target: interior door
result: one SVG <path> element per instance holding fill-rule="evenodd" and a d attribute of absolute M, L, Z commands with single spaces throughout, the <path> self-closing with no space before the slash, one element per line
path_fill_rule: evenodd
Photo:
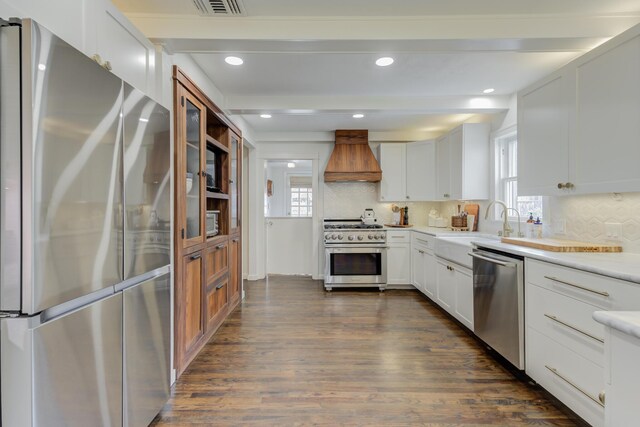
<path fill-rule="evenodd" d="M 23 28 L 23 58 L 29 58 L 29 79 L 23 79 L 23 101 L 33 108 L 23 107 L 23 149 L 22 153 L 23 187 L 23 239 L 29 242 L 23 249 L 23 279 L 22 311 L 30 314 L 115 284 L 122 280 L 122 205 L 121 164 L 123 84 L 121 80 L 101 67 L 89 58 L 32 21 L 27 21 Z"/>

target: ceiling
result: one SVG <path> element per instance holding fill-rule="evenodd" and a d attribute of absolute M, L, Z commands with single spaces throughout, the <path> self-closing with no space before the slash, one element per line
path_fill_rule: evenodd
<path fill-rule="evenodd" d="M 240 0 L 245 14 L 239 17 L 200 17 L 191 0 L 114 0 L 115 4 L 152 40 L 163 44 L 170 53 L 190 54 L 223 95 L 222 108 L 248 125 L 256 142 L 275 141 L 328 140 L 336 128 L 367 128 L 372 140 L 409 140 L 433 138 L 466 121 L 497 121 L 513 103 L 513 94 L 611 37 L 640 22 L 640 0 L 348 0 Z M 376 67 L 375 60 L 382 56 L 392 56 L 396 61 L 389 67 Z M 230 66 L 223 61 L 227 55 L 241 56 L 245 63 L 241 66 Z M 488 87 L 496 90 L 489 96 L 481 92 Z M 365 118 L 353 119 L 353 113 L 364 113 Z M 272 119 L 259 118 L 262 113 L 271 113 Z"/>

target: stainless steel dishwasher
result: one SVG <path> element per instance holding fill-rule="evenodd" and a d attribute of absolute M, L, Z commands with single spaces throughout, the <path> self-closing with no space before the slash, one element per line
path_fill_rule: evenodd
<path fill-rule="evenodd" d="M 484 248 L 474 248 L 470 254 L 473 258 L 473 275 L 474 323 L 474 331 L 477 336 L 521 371 L 525 368 L 524 351 L 524 258 Z"/>

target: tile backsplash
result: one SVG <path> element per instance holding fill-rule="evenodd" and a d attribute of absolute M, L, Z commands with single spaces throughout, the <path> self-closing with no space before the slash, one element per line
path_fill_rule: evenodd
<path fill-rule="evenodd" d="M 382 203 L 378 201 L 377 188 L 377 183 L 353 182 L 324 183 L 324 217 L 353 218 L 358 218 L 362 215 L 365 208 L 373 208 L 379 221 L 383 223 L 390 223 L 392 218 L 391 203 Z M 431 208 L 439 209 L 440 202 L 412 202 L 410 203 L 398 202 L 396 204 L 401 207 L 408 206 L 410 223 L 417 226 L 423 226 L 427 225 L 428 214 Z"/>
<path fill-rule="evenodd" d="M 564 220 L 566 224 L 566 234 L 556 236 L 562 238 L 607 243 L 614 243 L 622 245 L 625 252 L 640 253 L 640 193 L 609 193 L 580 196 L 554 197 L 549 197 L 549 209 L 551 217 L 551 225 L 560 220 Z M 607 239 L 605 223 L 616 223 L 621 224 L 622 234 L 618 240 Z"/>

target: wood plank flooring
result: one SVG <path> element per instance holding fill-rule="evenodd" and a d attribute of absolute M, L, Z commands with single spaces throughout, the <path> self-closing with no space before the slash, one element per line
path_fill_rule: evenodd
<path fill-rule="evenodd" d="M 219 426 L 253 425 L 386 426 L 430 425 L 575 426 L 576 422 L 553 405 L 542 392 L 515 378 L 480 347 L 478 343 L 417 291 L 355 292 L 335 290 L 326 294 L 320 282 L 302 278 L 276 277 L 266 281 L 246 282 L 247 297 L 222 326 L 202 352 L 176 383 L 171 398 L 152 425 Z"/>

